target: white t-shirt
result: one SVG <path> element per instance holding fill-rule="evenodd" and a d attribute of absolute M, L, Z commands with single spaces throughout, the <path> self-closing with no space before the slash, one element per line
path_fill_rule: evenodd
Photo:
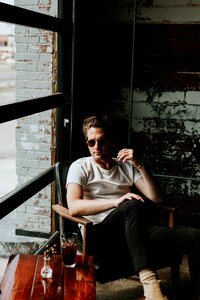
<path fill-rule="evenodd" d="M 133 167 L 133 165 L 128 161 L 124 163 L 114 158 L 115 163 L 111 169 L 107 170 L 100 167 L 95 163 L 92 156 L 78 159 L 72 163 L 69 169 L 66 184 L 72 183 L 76 183 L 82 186 L 84 191 L 84 199 L 92 199 L 92 201 L 101 201 L 101 199 L 110 199 L 119 198 L 125 194 L 131 191 L 131 188 L 138 179 L 142 177 L 139 171 Z M 114 208 L 94 215 L 85 216 L 95 224 L 101 222 Z"/>

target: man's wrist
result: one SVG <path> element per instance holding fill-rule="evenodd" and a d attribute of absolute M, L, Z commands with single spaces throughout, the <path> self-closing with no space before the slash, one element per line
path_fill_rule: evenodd
<path fill-rule="evenodd" d="M 141 170 L 139 169 L 143 166 L 144 162 L 145 161 L 141 161 L 135 168 L 138 170 Z"/>

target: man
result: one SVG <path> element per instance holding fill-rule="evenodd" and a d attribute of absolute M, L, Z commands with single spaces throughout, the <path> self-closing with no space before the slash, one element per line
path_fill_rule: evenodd
<path fill-rule="evenodd" d="M 111 126 L 106 118 L 101 118 L 96 116 L 92 116 L 84 120 L 83 127 L 83 131 L 88 148 L 91 156 L 78 159 L 70 166 L 67 179 L 67 199 L 69 210 L 71 215 L 84 215 L 94 223 L 94 235 L 97 243 L 94 252 L 97 256 L 101 253 L 107 253 L 109 249 L 113 250 L 122 244 L 130 255 L 134 267 L 134 271 L 138 274 L 144 290 L 144 295 L 146 300 L 168 300 L 162 293 L 157 275 L 152 266 L 150 251 L 151 245 L 160 245 L 166 247 L 175 247 L 182 250 L 188 255 L 188 259 L 191 276 L 197 296 L 200 296 L 200 230 L 192 228 L 177 229 L 171 229 L 159 226 L 148 225 L 146 221 L 146 207 L 148 207 L 148 202 L 155 203 L 162 202 L 162 198 L 158 188 L 152 176 L 138 156 L 133 150 L 124 148 L 118 152 L 117 158 L 112 158 L 112 149 L 113 147 Z M 131 189 L 134 185 L 143 196 L 133 193 Z M 143 198 L 148 198 L 148 201 Z"/>

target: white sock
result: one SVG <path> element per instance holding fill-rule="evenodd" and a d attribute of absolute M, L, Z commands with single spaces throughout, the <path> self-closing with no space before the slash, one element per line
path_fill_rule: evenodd
<path fill-rule="evenodd" d="M 156 272 L 155 272 L 150 269 L 142 269 L 139 273 L 140 280 L 143 286 L 144 292 L 145 300 L 168 300 L 168 298 L 162 294 L 160 283 L 158 280 L 158 278 Z"/>
<path fill-rule="evenodd" d="M 146 269 L 148 268 L 144 269 L 143 269 L 139 271 L 139 277 L 142 284 L 145 283 L 151 283 L 156 282 L 158 281 L 157 274 L 153 271 L 150 269 Z"/>

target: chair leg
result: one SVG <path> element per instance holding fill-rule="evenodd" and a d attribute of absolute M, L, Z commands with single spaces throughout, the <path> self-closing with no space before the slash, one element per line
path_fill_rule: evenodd
<path fill-rule="evenodd" d="M 172 286 L 173 298 L 176 300 L 178 300 L 180 295 L 180 266 L 179 264 L 175 264 L 171 266 L 171 278 Z"/>

